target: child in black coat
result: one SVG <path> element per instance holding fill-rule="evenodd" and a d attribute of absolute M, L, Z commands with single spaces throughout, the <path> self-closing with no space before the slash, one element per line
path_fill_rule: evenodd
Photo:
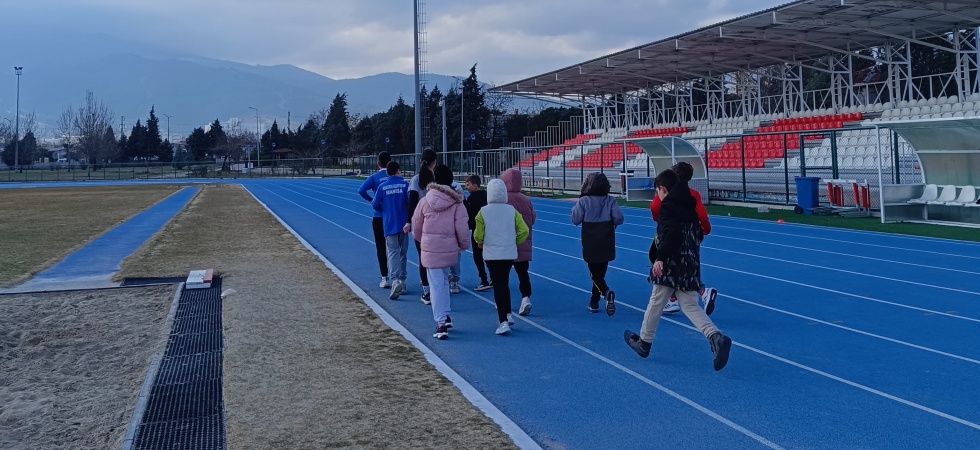
<path fill-rule="evenodd" d="M 480 279 L 480 284 L 474 288 L 475 291 L 485 291 L 492 288 L 492 284 L 488 277 L 485 263 L 483 257 L 483 248 L 477 245 L 473 235 L 476 225 L 476 217 L 482 207 L 488 205 L 487 192 L 481 189 L 481 179 L 479 175 L 472 174 L 466 178 L 464 187 L 468 194 L 463 203 L 466 209 L 468 216 L 468 226 L 471 233 L 471 248 L 473 255 L 473 259 L 477 269 Z"/>
<path fill-rule="evenodd" d="M 673 293 L 676 297 L 683 312 L 697 329 L 708 339 L 713 355 L 713 366 L 716 371 L 723 369 L 728 361 L 732 340 L 720 332 L 697 302 L 700 285 L 700 245 L 702 234 L 696 210 L 696 202 L 686 182 L 681 182 L 675 172 L 668 169 L 658 175 L 655 182 L 657 193 L 662 202 L 657 227 L 656 249 L 651 249 L 651 255 L 654 259 L 651 275 L 654 286 L 644 317 L 639 335 L 628 330 L 624 334 L 625 342 L 644 359 L 648 356 L 664 306 Z"/>

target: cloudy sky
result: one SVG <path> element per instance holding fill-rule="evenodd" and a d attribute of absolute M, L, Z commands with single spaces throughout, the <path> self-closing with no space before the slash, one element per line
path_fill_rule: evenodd
<path fill-rule="evenodd" d="M 63 31 L 95 31 L 123 40 L 143 43 L 178 52 L 251 64 L 292 64 L 332 78 L 353 78 L 385 72 L 412 73 L 413 2 L 409 0 L 4 0 L 4 15 L 36 33 L 54 27 Z M 428 72 L 462 76 L 476 62 L 481 81 L 499 84 L 514 81 L 787 2 L 765 0 L 428 0 L 426 6 Z"/>

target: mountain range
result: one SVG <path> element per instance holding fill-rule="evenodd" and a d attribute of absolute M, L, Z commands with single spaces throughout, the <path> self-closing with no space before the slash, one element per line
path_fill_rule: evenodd
<path fill-rule="evenodd" d="M 414 74 L 386 73 L 354 79 L 332 79 L 292 65 L 260 66 L 175 53 L 156 46 L 122 41 L 104 35 L 68 36 L 52 31 L 29 41 L 19 40 L 0 26 L 0 42 L 17 42 L 17 45 L 0 46 L 0 64 L 7 63 L 10 69 L 0 69 L 0 117 L 13 120 L 15 116 L 17 89 L 13 66 L 24 66 L 19 92 L 21 117 L 33 112 L 38 122 L 38 135 L 54 136 L 59 115 L 68 107 L 78 108 L 85 103 L 86 92 L 90 91 L 114 112 L 117 133 L 121 123 L 127 135 L 137 119 L 145 123 L 153 107 L 160 120 L 161 131 L 165 133 L 169 116 L 170 133 L 176 138 L 217 119 L 225 124 L 239 119 L 248 130 L 254 128 L 257 108 L 261 129 L 267 128 L 275 119 L 283 127 L 289 119 L 293 128 L 305 122 L 310 115 L 329 107 L 335 95 L 346 93 L 349 113 L 367 115 L 387 110 L 401 96 L 407 104 L 414 104 Z M 452 76 L 427 74 L 428 87 L 437 86 L 444 93 L 457 82 Z"/>

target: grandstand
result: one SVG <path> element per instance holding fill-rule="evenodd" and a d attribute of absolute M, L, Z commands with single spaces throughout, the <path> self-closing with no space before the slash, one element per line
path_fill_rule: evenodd
<path fill-rule="evenodd" d="M 889 2 L 865 0 L 809 0 L 796 1 L 495 88 L 498 92 L 530 97 L 581 98 L 585 115 L 573 124 L 560 127 L 567 134 L 549 133 L 512 144 L 512 159 L 533 181 L 544 173 L 549 180 L 561 178 L 560 187 L 574 189 L 584 171 L 600 170 L 648 176 L 656 172 L 643 148 L 645 141 L 671 136 L 686 140 L 699 151 L 708 169 L 710 199 L 795 203 L 794 176 L 819 176 L 825 179 L 864 178 L 871 181 L 875 207 L 879 207 L 882 184 L 923 184 L 928 161 L 904 134 L 902 125 L 926 121 L 953 122 L 968 129 L 980 110 L 980 1 L 951 1 Z M 913 46 L 951 55 L 956 63 L 951 73 L 914 74 Z M 804 71 L 822 74 L 829 82 L 817 89 L 806 90 Z M 954 177 L 957 184 L 980 184 L 980 167 Z M 560 146 L 540 138 L 561 138 Z M 944 157 L 947 162 L 956 160 L 949 151 Z M 944 178 L 935 170 L 928 176 Z"/>

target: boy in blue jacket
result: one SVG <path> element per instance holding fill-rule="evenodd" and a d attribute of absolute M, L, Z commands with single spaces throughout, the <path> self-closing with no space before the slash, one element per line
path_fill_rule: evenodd
<path fill-rule="evenodd" d="M 380 269 L 381 280 L 379 286 L 382 288 L 390 288 L 389 272 L 386 255 L 386 246 L 381 216 L 380 212 L 375 211 L 372 221 L 372 228 L 376 249 L 376 253 Z M 359 195 L 367 201 L 372 203 L 373 199 L 367 192 L 372 191 L 376 196 L 379 186 L 387 180 L 388 176 L 385 168 L 391 159 L 390 154 L 384 150 L 378 154 L 377 161 L 377 166 L 380 170 L 368 177 L 362 184 L 358 190 Z"/>
<path fill-rule="evenodd" d="M 386 248 L 387 263 L 391 284 L 390 299 L 395 300 L 406 291 L 408 235 L 402 228 L 408 219 L 409 183 L 400 176 L 400 165 L 395 161 L 389 161 L 386 166 L 387 180 L 377 188 L 375 197 L 372 202 L 373 210 L 380 212 Z"/>

